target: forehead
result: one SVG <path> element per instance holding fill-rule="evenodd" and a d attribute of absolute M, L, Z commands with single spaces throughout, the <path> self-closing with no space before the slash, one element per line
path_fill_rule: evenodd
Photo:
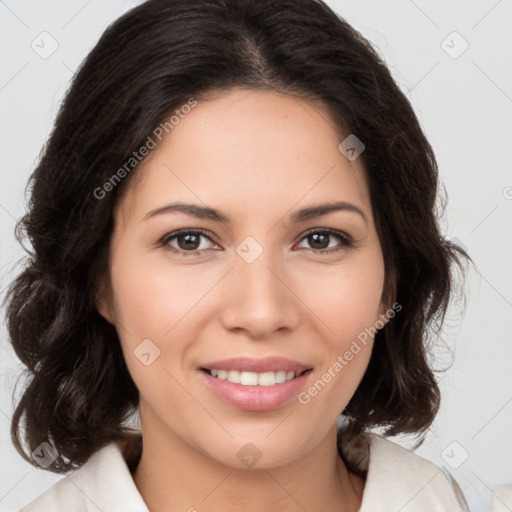
<path fill-rule="evenodd" d="M 129 205 L 130 213 L 157 207 L 173 200 L 199 201 L 223 209 L 225 203 L 238 217 L 271 210 L 277 214 L 303 202 L 311 203 L 328 200 L 352 200 L 367 209 L 371 209 L 364 168 L 360 158 L 350 162 L 337 148 L 347 134 L 343 134 L 326 106 L 318 102 L 313 103 L 298 97 L 273 91 L 239 89 L 210 95 L 207 99 L 199 99 L 197 105 L 186 114 L 182 115 L 169 132 L 136 171 L 137 175 L 121 204 Z"/>

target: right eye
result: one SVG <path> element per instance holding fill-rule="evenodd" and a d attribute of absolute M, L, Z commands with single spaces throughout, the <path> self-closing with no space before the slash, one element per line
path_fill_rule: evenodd
<path fill-rule="evenodd" d="M 185 229 L 170 233 L 164 236 L 161 241 L 161 245 L 170 250 L 183 256 L 198 255 L 208 249 L 208 242 L 214 243 L 212 239 L 201 230 L 196 230 Z"/>

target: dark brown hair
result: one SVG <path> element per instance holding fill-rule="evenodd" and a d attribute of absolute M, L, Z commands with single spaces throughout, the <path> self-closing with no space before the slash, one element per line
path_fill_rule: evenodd
<path fill-rule="evenodd" d="M 403 310 L 376 334 L 374 349 L 366 374 L 344 412 L 356 431 L 381 426 L 390 434 L 423 432 L 432 423 L 439 406 L 439 390 L 426 358 L 430 331 L 442 324 L 453 289 L 453 262 L 459 266 L 466 253 L 441 235 L 436 217 L 438 171 L 434 155 L 408 100 L 395 83 L 383 60 L 366 39 L 318 0 L 150 0 L 129 11 L 109 27 L 79 69 L 61 107 L 51 135 L 31 177 L 29 210 L 17 227 L 18 240 L 27 237 L 32 247 L 24 269 L 11 285 L 7 298 L 8 331 L 16 354 L 27 367 L 28 382 L 14 413 L 12 428 L 13 441 L 22 455 L 35 465 L 32 453 L 43 441 L 54 445 L 59 455 L 49 469 L 58 473 L 79 466 L 104 445 L 131 435 L 124 423 L 138 406 L 138 392 L 124 362 L 116 330 L 97 313 L 95 295 L 98 275 L 106 269 L 106 255 L 112 228 L 112 208 L 122 186 L 99 196 L 95 194 L 147 139 L 164 118 L 190 98 L 235 87 L 267 88 L 294 92 L 327 105 L 335 121 L 366 144 L 362 158 L 368 180 L 373 211 L 385 261 L 387 296 L 401 305 Z"/>

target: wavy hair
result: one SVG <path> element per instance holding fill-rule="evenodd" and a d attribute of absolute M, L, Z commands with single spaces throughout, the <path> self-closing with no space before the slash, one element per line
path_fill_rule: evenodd
<path fill-rule="evenodd" d="M 129 11 L 109 26 L 78 70 L 60 108 L 51 134 L 30 179 L 30 198 L 26 215 L 17 223 L 17 239 L 31 245 L 24 269 L 13 281 L 6 296 L 8 333 L 16 354 L 26 367 L 27 384 L 15 410 L 12 425 L 12 439 L 20 454 L 36 466 L 33 452 L 43 441 L 54 445 L 59 455 L 48 469 L 59 473 L 78 467 L 105 444 L 135 435 L 125 423 L 138 407 L 138 392 L 125 364 L 116 331 L 97 311 L 95 287 L 99 277 L 106 270 L 114 202 L 137 172 L 137 168 L 109 193 L 96 193 L 178 106 L 211 91 L 226 91 L 236 87 L 288 91 L 325 104 L 345 134 L 353 133 L 366 144 L 362 158 L 385 263 L 387 295 L 402 306 L 402 310 L 377 333 L 368 369 L 344 412 L 356 432 L 382 426 L 387 434 L 422 433 L 431 424 L 439 407 L 440 393 L 428 361 L 429 332 L 442 324 L 454 287 L 454 263 L 461 269 L 465 251 L 442 237 L 437 219 L 438 171 L 435 157 L 408 100 L 393 79 L 385 63 L 370 42 L 319 0 L 149 0 Z"/>

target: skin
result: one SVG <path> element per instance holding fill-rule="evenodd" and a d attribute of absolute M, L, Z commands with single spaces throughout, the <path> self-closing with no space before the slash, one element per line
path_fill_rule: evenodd
<path fill-rule="evenodd" d="M 361 159 L 350 162 L 337 148 L 343 136 L 324 106 L 276 92 L 236 89 L 203 99 L 181 120 L 144 162 L 115 207 L 108 280 L 99 298 L 99 312 L 117 328 L 129 370 L 139 390 L 143 453 L 133 479 L 151 511 L 299 511 L 355 511 L 360 507 L 365 480 L 350 473 L 336 451 L 336 419 L 354 393 L 369 363 L 372 340 L 305 406 L 294 399 L 271 412 L 242 411 L 223 402 L 205 386 L 199 368 L 208 362 L 240 356 L 259 358 L 278 355 L 313 366 L 304 389 L 310 387 L 348 349 L 359 333 L 380 319 L 390 304 L 383 304 L 384 263 Z M 215 208 L 231 219 L 229 223 L 197 218 L 181 212 L 166 212 L 146 218 L 150 212 L 176 201 Z M 350 210 L 337 211 L 293 225 L 289 217 L 301 208 L 342 200 L 358 207 L 367 219 Z M 183 239 L 160 240 L 178 229 L 202 229 L 212 238 L 199 237 L 193 254 L 186 256 Z M 305 233 L 312 228 L 338 230 L 350 236 L 354 245 L 346 247 L 332 235 L 320 249 Z M 254 262 L 248 264 L 235 250 L 250 235 L 264 251 Z M 143 339 L 150 339 L 161 353 L 148 367 L 133 354 Z M 257 447 L 262 456 L 255 466 L 248 469 L 236 455 L 248 441 Z"/>

